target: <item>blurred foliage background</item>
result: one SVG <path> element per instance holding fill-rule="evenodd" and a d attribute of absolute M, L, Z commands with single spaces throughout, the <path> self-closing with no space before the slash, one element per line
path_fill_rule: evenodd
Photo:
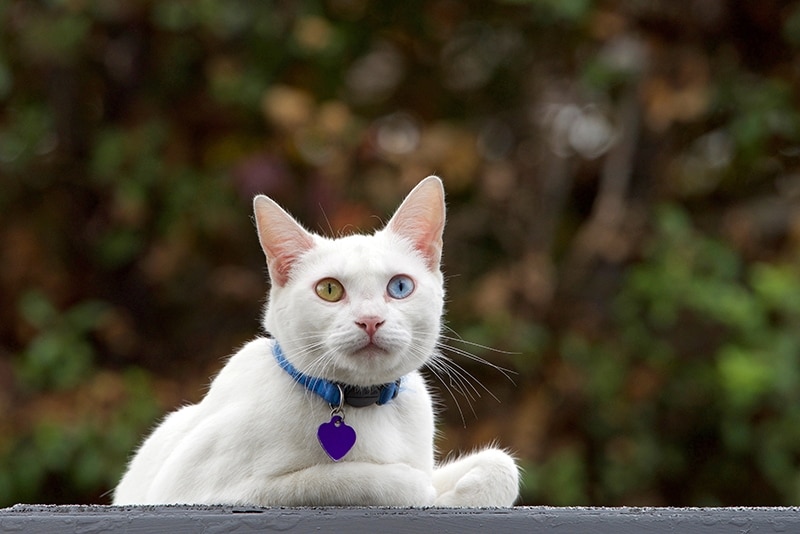
<path fill-rule="evenodd" d="M 375 229 L 417 181 L 432 172 L 444 177 L 450 210 L 444 250 L 449 296 L 448 327 L 466 340 L 498 350 L 449 342 L 516 372 L 512 383 L 499 372 L 452 354 L 498 398 L 477 387 L 471 400 L 438 381 L 443 406 L 441 450 L 463 450 L 494 439 L 516 452 L 525 468 L 523 503 L 563 505 L 799 505 L 800 492 L 800 2 L 729 0 L 415 0 L 373 3 L 366 0 L 0 0 L 0 506 L 19 502 L 106 503 L 131 451 L 159 417 L 181 403 L 198 400 L 227 355 L 259 333 L 258 318 L 268 284 L 250 214 L 252 194 L 266 192 L 317 232 Z"/>

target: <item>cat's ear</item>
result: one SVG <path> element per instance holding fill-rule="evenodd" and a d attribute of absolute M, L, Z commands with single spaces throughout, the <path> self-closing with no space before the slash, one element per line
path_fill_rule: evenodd
<path fill-rule="evenodd" d="M 308 232 L 274 201 L 265 195 L 257 195 L 254 199 L 254 211 L 259 240 L 266 257 L 270 277 L 273 283 L 283 286 L 288 282 L 291 269 L 300 256 L 309 250 L 314 246 L 313 236 Z"/>
<path fill-rule="evenodd" d="M 408 195 L 391 219 L 387 225 L 387 229 L 411 241 L 417 251 L 421 253 L 431 271 L 439 270 L 442 248 L 442 237 L 445 221 L 444 189 L 441 180 L 435 176 L 429 176 L 420 182 Z"/>

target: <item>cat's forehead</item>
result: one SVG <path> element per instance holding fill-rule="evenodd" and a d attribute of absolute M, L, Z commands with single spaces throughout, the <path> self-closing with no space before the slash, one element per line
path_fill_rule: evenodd
<path fill-rule="evenodd" d="M 318 275 L 339 276 L 391 275 L 401 273 L 413 274 L 427 270 L 423 261 L 407 242 L 386 232 L 379 232 L 374 235 L 352 235 L 334 239 L 319 239 L 316 245 L 307 255 L 307 267 Z"/>

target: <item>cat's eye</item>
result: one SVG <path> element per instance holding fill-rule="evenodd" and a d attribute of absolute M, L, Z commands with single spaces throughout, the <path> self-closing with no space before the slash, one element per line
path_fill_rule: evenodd
<path fill-rule="evenodd" d="M 387 288 L 387 292 L 393 299 L 403 299 L 409 296 L 413 291 L 415 287 L 413 280 L 408 275 L 395 275 L 389 282 Z"/>
<path fill-rule="evenodd" d="M 329 302 L 336 302 L 342 299 L 344 295 L 344 287 L 338 280 L 331 278 L 326 278 L 319 281 L 315 288 L 316 294 L 321 298 Z"/>

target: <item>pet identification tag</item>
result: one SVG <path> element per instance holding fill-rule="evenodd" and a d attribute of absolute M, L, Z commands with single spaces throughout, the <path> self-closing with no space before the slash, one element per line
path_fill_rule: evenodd
<path fill-rule="evenodd" d="M 326 453 L 333 461 L 337 462 L 343 458 L 352 448 L 356 441 L 356 433 L 353 428 L 345 424 L 342 416 L 335 412 L 328 423 L 324 423 L 320 425 L 317 432 L 317 436 L 321 446 Z"/>

